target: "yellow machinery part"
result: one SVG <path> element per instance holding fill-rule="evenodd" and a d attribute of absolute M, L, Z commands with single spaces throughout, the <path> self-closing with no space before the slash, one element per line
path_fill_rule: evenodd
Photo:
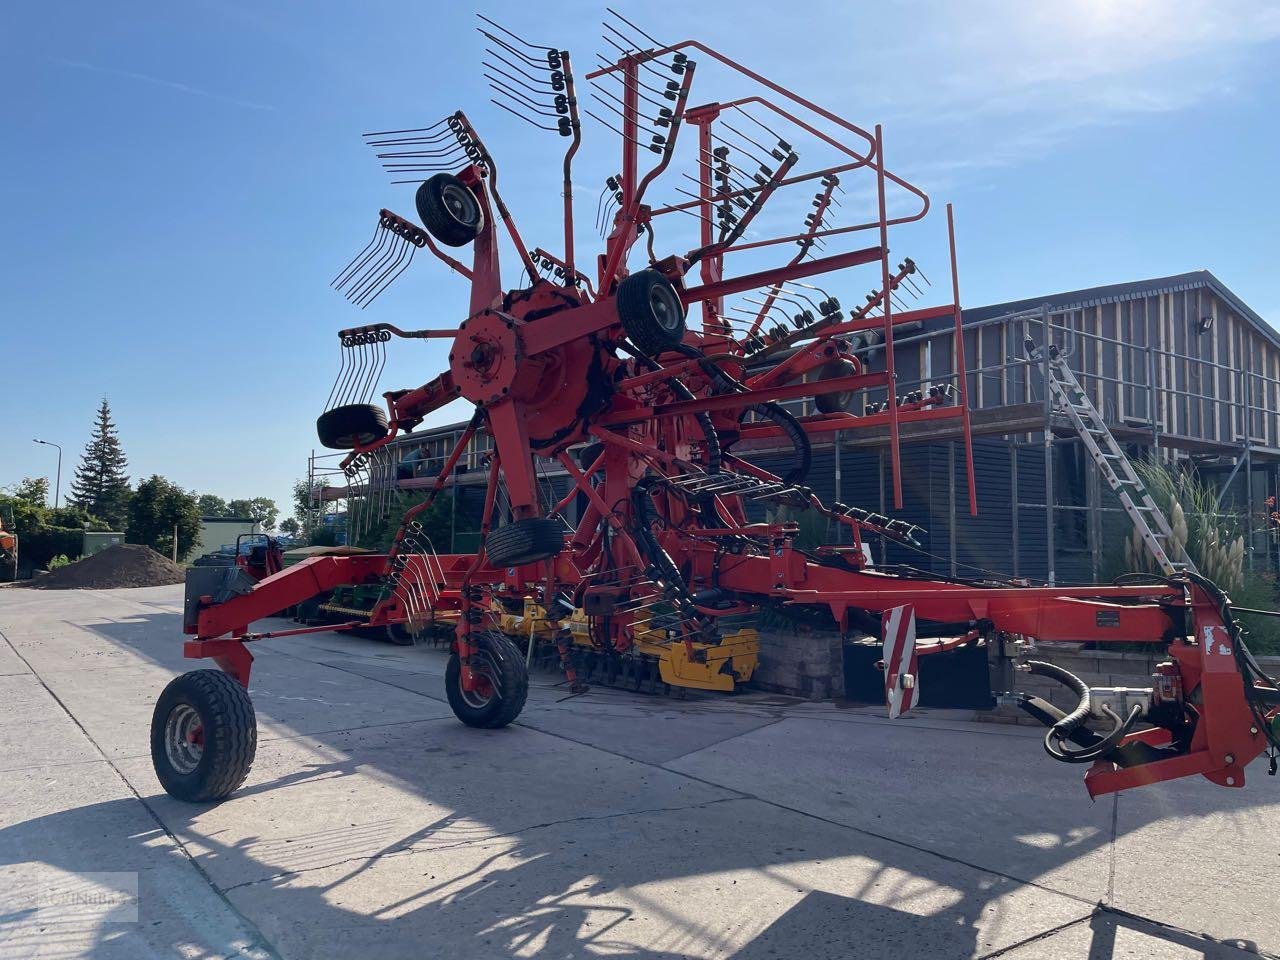
<path fill-rule="evenodd" d="M 719 644 L 692 643 L 692 656 L 683 641 L 670 641 L 662 631 L 638 631 L 634 639 L 636 651 L 657 658 L 661 678 L 667 685 L 694 689 L 732 692 L 736 683 L 748 682 L 758 664 L 758 634 L 753 628 L 745 628 L 724 635 Z M 527 598 L 523 615 L 509 613 L 496 603 L 490 610 L 498 628 L 504 634 L 530 642 L 550 642 L 556 639 L 544 608 Z M 591 647 L 588 621 L 581 609 L 575 609 L 572 615 L 561 623 L 571 631 L 575 645 Z M 724 670 L 725 662 L 731 660 L 730 669 Z"/>

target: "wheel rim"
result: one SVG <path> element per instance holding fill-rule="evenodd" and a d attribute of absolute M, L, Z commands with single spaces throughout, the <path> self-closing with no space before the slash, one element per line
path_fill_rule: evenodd
<path fill-rule="evenodd" d="M 458 684 L 461 697 L 466 704 L 474 709 L 482 709 L 490 705 L 498 696 L 499 685 L 496 681 L 496 667 L 485 653 L 477 653 L 472 656 L 472 671 L 475 676 L 475 689 L 468 691 L 463 685 L 461 673 L 459 673 Z"/>
<path fill-rule="evenodd" d="M 682 316 L 678 302 L 670 288 L 661 284 L 655 284 L 650 290 L 649 299 L 650 307 L 654 317 L 659 326 L 665 330 L 673 333 L 678 330 Z"/>
<path fill-rule="evenodd" d="M 466 188 L 457 184 L 450 183 L 445 185 L 441 191 L 441 202 L 444 208 L 455 221 L 464 226 L 473 227 L 477 225 L 479 220 L 479 208 L 472 193 Z"/>
<path fill-rule="evenodd" d="M 190 704 L 178 704 L 170 712 L 166 720 L 164 739 L 166 756 L 173 769 L 180 774 L 189 774 L 195 770 L 203 756 L 204 736 L 203 725 L 199 713 Z"/>

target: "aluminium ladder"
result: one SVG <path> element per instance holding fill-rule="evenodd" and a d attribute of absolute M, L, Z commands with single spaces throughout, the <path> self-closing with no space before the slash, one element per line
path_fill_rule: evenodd
<path fill-rule="evenodd" d="M 1048 383 L 1056 408 L 1067 416 L 1108 485 L 1116 495 L 1157 565 L 1167 577 L 1182 571 L 1198 572 L 1183 547 L 1182 561 L 1174 562 L 1169 555 L 1173 542 L 1171 524 L 1151 496 L 1146 486 L 1074 374 L 1058 346 L 1051 343 L 1047 365 Z M 1032 360 L 1044 361 L 1041 352 L 1029 338 L 1026 345 Z"/>

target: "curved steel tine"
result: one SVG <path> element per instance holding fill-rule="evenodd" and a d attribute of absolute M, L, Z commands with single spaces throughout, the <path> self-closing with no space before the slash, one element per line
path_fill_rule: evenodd
<path fill-rule="evenodd" d="M 363 309 L 385 289 L 387 285 L 399 275 L 408 264 L 416 248 L 406 240 L 402 241 L 397 247 L 393 258 L 376 272 L 372 272 L 353 299 L 353 303 Z"/>
<path fill-rule="evenodd" d="M 613 33 L 628 44 L 628 47 L 623 47 L 602 34 L 602 39 L 609 43 L 625 55 L 636 56 L 639 65 L 665 81 L 667 77 L 652 64 L 656 62 L 667 68 L 671 73 L 671 65 L 653 56 L 648 56 L 648 52 L 641 49 L 636 45 L 632 48 L 632 40 L 607 22 L 602 22 L 602 26 Z"/>
<path fill-rule="evenodd" d="M 601 211 L 603 207 L 606 194 L 611 190 L 606 182 L 599 195 L 597 202 L 597 208 L 595 221 L 596 229 L 599 230 L 600 224 Z"/>
<path fill-rule="evenodd" d="M 551 73 L 555 70 L 545 60 L 541 61 L 528 55 L 512 46 L 509 43 L 481 28 L 476 29 L 488 39 L 499 45 L 528 65 Z"/>
<path fill-rule="evenodd" d="M 790 323 L 791 319 L 784 310 L 776 301 L 780 298 L 775 295 L 774 301 L 771 303 L 766 299 L 757 300 L 747 296 L 743 296 L 743 300 L 748 303 L 752 303 L 762 307 L 768 304 L 767 309 L 772 310 L 776 309 L 780 312 L 783 319 Z"/>
<path fill-rule="evenodd" d="M 548 51 L 558 50 L 557 47 L 548 46 L 536 44 L 526 40 L 508 29 L 482 14 L 476 13 L 477 17 L 521 43 L 528 47 Z"/>
<path fill-rule="evenodd" d="M 763 150 L 766 155 L 772 156 L 771 152 L 773 148 L 767 147 L 742 132 L 727 122 L 722 120 L 722 126 L 753 145 L 759 149 Z"/>
<path fill-rule="evenodd" d="M 403 249 L 396 262 L 398 265 L 384 271 L 383 278 L 379 280 L 376 288 L 365 294 L 358 305 L 363 309 L 371 303 L 395 281 L 408 267 L 411 263 L 418 247 L 406 240 L 403 245 L 407 252 L 407 257 Z M 385 366 L 385 345 L 380 345 L 382 358 L 381 362 Z"/>
<path fill-rule="evenodd" d="M 667 96 L 667 90 L 655 87 L 647 83 L 637 74 L 634 79 L 639 86 L 657 95 L 667 98 L 670 102 L 674 102 L 674 99 Z M 596 59 L 599 66 L 606 69 L 616 67 L 618 63 L 609 60 L 597 52 Z M 617 70 L 612 70 L 610 75 L 617 74 Z M 624 82 L 620 77 L 617 82 Z"/>
<path fill-rule="evenodd" d="M 374 248 L 358 260 L 353 262 L 343 276 L 341 283 L 335 283 L 333 287 L 343 293 L 344 297 L 349 297 L 351 283 L 358 277 L 362 277 L 369 264 L 378 260 L 381 256 L 389 238 L 393 236 L 388 230 L 380 227 L 380 235 Z"/>
<path fill-rule="evenodd" d="M 400 136 L 383 139 L 368 139 L 372 137 L 380 137 L 385 135 L 379 134 L 365 134 L 361 136 L 369 146 L 395 145 L 402 144 L 429 144 L 442 142 L 456 136 L 452 130 L 447 128 L 439 133 L 431 136 L 420 136 L 408 137 Z"/>
<path fill-rule="evenodd" d="M 779 144 L 788 144 L 786 140 L 777 134 L 777 132 L 743 108 L 740 104 L 734 104 L 733 108 L 739 113 L 775 138 Z"/>
<path fill-rule="evenodd" d="M 369 242 L 340 272 L 331 282 L 331 286 L 340 289 L 340 282 L 345 274 L 353 267 L 356 262 L 370 250 L 378 241 L 383 230 L 381 223 L 381 216 L 380 216 L 373 236 Z"/>
<path fill-rule="evenodd" d="M 708 222 L 707 218 L 702 215 L 684 207 L 674 208 L 679 212 L 695 218 L 702 222 Z M 676 187 L 675 189 L 694 199 L 701 199 L 695 195 Z"/>
<path fill-rule="evenodd" d="M 538 102 L 523 94 L 487 73 L 481 74 L 490 81 L 490 87 L 507 95 L 518 102 L 523 102 L 537 112 L 552 116 L 559 116 L 553 109 L 547 110 L 548 104 Z"/>
<path fill-rule="evenodd" d="M 606 12 L 615 17 L 660 48 L 664 49 L 670 46 L 658 40 L 646 31 L 641 28 L 610 7 L 606 7 Z"/>
<path fill-rule="evenodd" d="M 459 143 L 438 150 L 420 151 L 392 151 L 376 153 L 376 158 L 383 159 L 400 157 L 413 158 L 440 158 L 461 151 L 465 152 Z"/>
<path fill-rule="evenodd" d="M 427 127 L 421 128 L 411 128 L 399 130 L 392 130 L 363 133 L 361 137 L 378 136 L 385 136 L 412 133 L 422 133 L 429 132 L 439 127 L 448 123 L 449 116 Z"/>
<path fill-rule="evenodd" d="M 502 65 L 504 65 L 513 69 L 531 83 L 537 85 L 536 87 L 522 82 L 517 78 L 503 70 L 501 66 L 482 60 L 482 66 L 486 66 L 501 73 L 509 79 L 523 86 L 532 93 L 539 95 L 551 95 L 555 92 L 550 80 L 544 80 L 531 76 L 516 65 L 497 57 Z M 486 53 L 493 54 L 492 50 L 486 48 Z"/>
<path fill-rule="evenodd" d="M 607 233 L 610 222 L 610 214 L 619 203 L 616 194 L 610 194 L 609 200 L 606 202 L 604 210 L 604 217 L 598 229 L 602 236 Z"/>
<path fill-rule="evenodd" d="M 403 239 L 388 231 L 392 241 L 377 260 L 369 265 L 356 283 L 348 289 L 348 298 L 352 303 L 357 303 L 360 296 L 366 288 L 371 278 L 378 274 L 384 267 L 394 259 L 398 251 L 399 244 L 405 242 Z"/>
<path fill-rule="evenodd" d="M 602 97 L 598 95 L 597 91 L 604 93 L 609 96 L 612 100 L 621 105 L 625 108 L 625 101 L 608 90 L 592 82 L 592 86 L 591 95 L 604 105 L 609 106 L 621 115 L 625 115 L 623 112 L 612 106 Z M 654 126 L 661 126 L 658 119 L 645 114 L 637 107 L 636 112 L 637 116 L 648 121 Z"/>
<path fill-rule="evenodd" d="M 764 167 L 766 166 L 760 158 L 753 152 L 751 148 L 727 140 L 721 133 L 718 132 L 713 135 L 713 141 L 734 151 L 752 161 L 759 167 Z M 745 175 L 754 179 L 754 174 L 744 174 Z"/>
<path fill-rule="evenodd" d="M 822 314 L 814 300 L 800 291 L 794 291 L 789 288 L 784 281 L 779 287 L 777 297 L 795 305 L 799 310 L 810 309 L 814 312 L 815 317 L 820 317 Z M 804 303 L 794 298 L 801 297 Z M 790 296 L 783 296 L 783 290 Z"/>
<path fill-rule="evenodd" d="M 656 93 L 663 93 L 639 80 L 638 75 L 635 79 L 637 97 L 661 109 L 672 109 L 668 104 L 675 101 L 663 103 L 641 92 L 640 88 Z M 626 87 L 627 79 L 622 73 L 613 72 L 591 81 L 592 85 L 598 85 L 602 79 L 608 78 L 616 81 Z"/>
<path fill-rule="evenodd" d="M 454 158 L 443 158 L 436 161 L 425 163 L 421 162 L 409 163 L 382 163 L 383 169 L 389 172 L 398 172 L 424 170 L 448 170 L 456 168 L 465 156 Z"/>
<path fill-rule="evenodd" d="M 625 113 L 596 92 L 594 85 L 590 95 L 595 98 L 600 103 L 609 108 L 625 119 Z M 653 124 L 654 120 L 641 112 L 637 108 L 636 113 L 641 118 L 648 120 Z M 618 99 L 619 104 L 624 102 Z"/>
<path fill-rule="evenodd" d="M 728 165 L 731 169 L 745 177 L 750 178 L 751 174 L 735 164 L 728 159 L 728 153 L 724 158 L 716 157 L 714 150 L 710 152 L 703 148 L 699 147 L 699 156 L 704 159 L 708 157 L 717 165 L 722 163 Z M 728 144 L 725 144 L 726 149 L 731 150 Z"/>
<path fill-rule="evenodd" d="M 340 346 L 340 368 L 335 380 L 329 396 L 325 404 L 324 410 L 329 410 L 333 408 L 335 396 L 347 366 L 349 355 L 347 349 Z"/>
<path fill-rule="evenodd" d="M 786 285 L 802 287 L 813 290 L 821 294 L 824 299 L 832 299 L 831 294 L 824 289 L 812 284 L 803 282 L 798 280 L 785 281 Z"/>
<path fill-rule="evenodd" d="M 648 149 L 649 145 L 625 134 L 610 123 L 589 110 L 584 110 L 583 112 L 605 126 L 617 135 L 643 149 Z"/>
<path fill-rule="evenodd" d="M 490 97 L 490 102 L 523 120 L 539 129 L 556 132 L 558 132 L 559 127 L 541 124 L 522 113 Z"/>
<path fill-rule="evenodd" d="M 345 384 L 339 398 L 341 406 L 352 402 L 356 385 L 363 376 L 364 366 L 364 345 L 359 345 L 354 348 L 352 369 L 348 380 Z"/>

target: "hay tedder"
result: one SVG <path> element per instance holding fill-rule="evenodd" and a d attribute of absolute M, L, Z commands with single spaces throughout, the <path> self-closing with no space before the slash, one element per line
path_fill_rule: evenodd
<path fill-rule="evenodd" d="M 518 718 L 528 694 L 528 664 L 537 638 L 552 644 L 571 696 L 587 691 L 583 651 L 608 675 L 640 676 L 675 687 L 730 691 L 750 676 L 758 655 L 753 626 L 765 614 L 807 609 L 846 634 L 881 631 L 885 696 L 892 717 L 916 704 L 921 661 L 982 650 L 1003 701 L 1018 704 L 1048 727 L 1044 747 L 1058 761 L 1090 764 L 1084 783 L 1092 796 L 1198 773 L 1220 785 L 1241 787 L 1249 761 L 1280 746 L 1279 692 L 1247 650 L 1225 594 L 1192 570 L 1124 578 L 1108 586 L 1038 586 L 1006 580 L 956 580 L 872 563 L 864 539 L 914 540 L 919 531 L 902 520 L 819 498 L 807 484 L 815 439 L 845 431 L 876 431 L 891 469 L 891 501 L 903 506 L 899 442 L 911 425 L 948 420 L 966 455 L 970 510 L 976 509 L 952 209 L 946 209 L 950 291 L 936 307 L 906 304 L 932 287 L 913 258 L 890 257 L 889 232 L 927 217 L 927 195 L 888 169 L 882 129 L 865 130 L 696 41 L 663 43 L 611 11 L 603 35 L 612 52 L 589 72 L 590 100 L 584 100 L 567 50 L 535 45 L 483 17 L 484 69 L 496 105 L 563 142 L 563 247 L 527 246 L 500 191 L 499 164 L 470 118 L 461 110 L 430 126 L 365 135 L 394 182 L 415 184 L 418 223 L 383 208 L 370 243 L 333 282 L 357 307 L 367 307 L 424 249 L 470 283 L 469 307 L 455 328 L 407 330 L 383 321 L 340 331 L 342 371 L 316 427 L 322 445 L 344 451 L 350 509 L 387 509 L 388 446 L 455 399 L 475 410 L 424 499 L 405 513 L 387 553 L 317 556 L 257 581 L 237 570 L 193 569 L 184 606 L 185 654 L 217 665 L 176 678 L 158 699 L 152 726 L 152 755 L 163 788 L 188 801 L 224 798 L 246 778 L 257 742 L 249 684 L 253 641 L 314 631 L 451 621 L 453 628 L 444 691 L 456 716 L 471 727 L 500 728 Z M 1037 641 L 1162 644 L 1168 655 L 1142 695 L 1097 691 L 1055 665 L 1027 659 Z M 487 451 L 481 549 L 475 554 L 437 554 L 420 519 L 469 451 Z M 575 161 L 588 115 L 621 142 L 621 163 L 595 204 L 604 249 L 587 264 L 575 252 Z M 897 393 L 894 330 L 928 321 L 954 324 L 954 354 L 945 383 Z M 378 591 L 371 613 L 345 624 L 251 633 L 254 622 L 347 583 Z M 433 337 L 448 341 L 448 368 L 419 386 L 376 394 L 389 342 Z M 1012 693 L 1013 664 L 1066 684 L 1080 701 L 1069 714 L 1036 697 Z M 820 517 L 839 532 L 835 545 L 802 547 L 797 517 Z M 827 289 L 860 273 L 873 289 L 853 307 Z M 504 286 L 498 252 L 508 239 L 520 266 L 518 282 Z M 752 450 L 790 451 L 785 469 L 762 470 Z M 548 494 L 546 463 L 568 474 L 568 494 Z M 695 80 L 708 74 L 714 99 L 694 99 Z"/>

